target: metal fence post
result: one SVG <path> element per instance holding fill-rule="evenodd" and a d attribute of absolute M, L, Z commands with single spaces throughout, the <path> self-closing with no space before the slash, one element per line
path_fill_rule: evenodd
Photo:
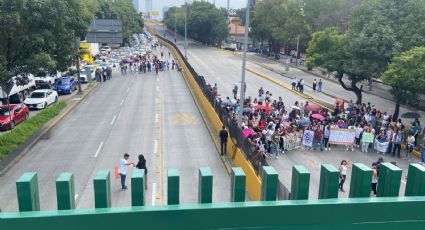
<path fill-rule="evenodd" d="M 68 173 L 64 172 L 66 173 L 61 173 L 58 177 L 56 181 L 56 186 L 57 206 L 58 210 L 66 210 L 75 209 L 75 199 L 74 180 L 74 176 L 72 173 Z"/>
<path fill-rule="evenodd" d="M 238 167 L 233 167 L 231 171 L 231 197 L 230 201 L 233 202 L 244 202 L 245 200 L 246 186 L 246 176 L 242 168 Z"/>
<path fill-rule="evenodd" d="M 390 163 L 381 163 L 379 169 L 379 174 L 378 172 L 379 179 L 377 187 L 377 197 L 394 197 L 399 196 L 399 192 L 400 184 L 401 180 L 402 170 L 396 166 Z"/>
<path fill-rule="evenodd" d="M 261 200 L 266 201 L 274 201 L 277 199 L 278 179 L 278 175 L 274 168 L 271 166 L 263 166 L 262 169 L 262 176 L 261 174 L 262 179 L 261 198 Z"/>
<path fill-rule="evenodd" d="M 369 197 L 371 192 L 371 187 L 372 169 L 361 163 L 354 163 L 352 167 L 352 171 L 351 178 L 349 196 L 350 198 L 365 197 Z"/>
<path fill-rule="evenodd" d="M 144 179 L 145 174 L 145 170 L 143 169 L 135 169 L 133 172 L 131 179 L 131 198 L 132 206 L 144 206 L 145 202 L 144 197 L 144 183 L 145 177 Z"/>
<path fill-rule="evenodd" d="M 419 164 L 410 164 L 409 167 L 408 171 L 407 184 L 406 182 L 405 196 L 425 196 L 425 167 Z"/>
<path fill-rule="evenodd" d="M 19 211 L 39 211 L 40 209 L 39 197 L 38 184 L 38 178 L 37 173 L 33 172 L 27 172 L 22 175 L 16 182 L 17 196 L 18 201 Z"/>
<path fill-rule="evenodd" d="M 309 191 L 310 172 L 303 166 L 299 165 L 296 165 L 292 167 L 292 171 L 291 190 L 291 194 L 290 196 L 291 200 L 299 200 L 308 199 Z"/>
<path fill-rule="evenodd" d="M 199 168 L 199 175 L 198 194 L 198 203 L 212 203 L 213 180 L 213 176 L 211 171 L 209 167 Z"/>
<path fill-rule="evenodd" d="M 168 186 L 167 191 L 167 204 L 170 205 L 179 204 L 179 174 L 178 170 L 173 168 L 169 168 L 167 172 L 168 182 L 167 181 Z"/>
<path fill-rule="evenodd" d="M 95 208 L 107 208 L 111 207 L 111 203 L 110 182 L 110 172 L 107 170 L 101 170 L 103 171 L 98 171 L 96 175 L 95 176 L 93 183 L 94 183 Z"/>
<path fill-rule="evenodd" d="M 337 198 L 338 196 L 339 174 L 339 170 L 332 165 L 328 164 L 322 164 L 321 167 L 320 176 L 319 193 L 318 198 L 320 199 Z"/>

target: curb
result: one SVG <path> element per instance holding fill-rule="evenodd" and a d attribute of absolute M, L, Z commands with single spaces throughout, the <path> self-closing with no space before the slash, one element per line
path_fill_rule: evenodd
<path fill-rule="evenodd" d="M 65 107 L 60 114 L 59 114 L 51 120 L 46 123 L 46 124 L 33 134 L 29 137 L 11 153 L 3 159 L 0 163 L 0 176 L 3 176 L 10 167 L 11 167 L 21 159 L 28 153 L 28 150 L 32 148 L 44 135 L 50 131 L 61 121 L 77 106 L 95 89 L 97 88 L 97 83 L 95 83 L 94 86 L 84 92 L 80 99 L 75 104 Z M 64 101 L 69 101 L 72 97 L 71 97 Z"/>

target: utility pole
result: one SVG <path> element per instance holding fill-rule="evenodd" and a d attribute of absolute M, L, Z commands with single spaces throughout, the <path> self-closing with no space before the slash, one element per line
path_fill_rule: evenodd
<path fill-rule="evenodd" d="M 242 127 L 242 121 L 245 96 L 245 82 L 246 62 L 246 58 L 248 46 L 248 33 L 249 27 L 250 7 L 250 0 L 247 0 L 246 20 L 245 25 L 244 43 L 243 52 L 242 72 L 241 79 L 241 84 L 240 89 L 241 87 L 240 100 L 239 106 L 238 121 L 238 125 L 241 129 Z"/>
<path fill-rule="evenodd" d="M 299 37 L 300 37 L 298 34 L 297 39 L 297 46 L 296 50 L 297 48 L 296 57 L 296 66 L 298 66 L 298 62 L 299 50 Z"/>
<path fill-rule="evenodd" d="M 77 74 L 78 90 L 77 94 L 81 94 L 82 92 L 81 84 L 80 73 L 80 55 L 79 51 L 80 41 L 80 37 L 76 38 L 75 46 L 76 50 L 76 64 Z"/>
<path fill-rule="evenodd" d="M 230 0 L 227 0 L 227 12 L 229 12 L 230 8 Z"/>
<path fill-rule="evenodd" d="M 176 44 L 177 30 L 177 13 L 175 13 L 175 32 L 174 30 L 175 34 L 173 35 L 175 35 L 174 40 Z"/>
<path fill-rule="evenodd" d="M 186 61 L 188 61 L 187 56 L 187 44 L 188 46 L 187 41 L 187 0 L 185 0 L 185 38 L 184 51 L 185 55 L 184 53 Z"/>

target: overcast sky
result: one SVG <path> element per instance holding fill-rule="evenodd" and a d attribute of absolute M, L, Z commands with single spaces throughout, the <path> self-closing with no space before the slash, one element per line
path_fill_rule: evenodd
<path fill-rule="evenodd" d="M 168 7 L 175 6 L 179 6 L 183 4 L 184 4 L 185 0 L 153 0 L 153 6 L 154 10 L 156 10 L 161 14 L 162 14 L 162 10 L 164 6 L 170 6 Z M 236 9 L 241 8 L 246 5 L 246 0 L 230 0 L 230 8 Z M 215 0 L 216 5 L 218 7 L 227 7 L 227 0 Z M 206 0 L 204 1 L 208 1 L 211 3 L 215 2 L 214 1 L 214 0 Z"/>

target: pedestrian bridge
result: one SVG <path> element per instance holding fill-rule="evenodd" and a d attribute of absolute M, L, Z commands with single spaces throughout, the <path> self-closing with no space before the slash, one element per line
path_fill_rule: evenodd
<path fill-rule="evenodd" d="M 212 203 L 213 176 L 209 168 L 201 168 L 198 172 L 198 204 L 186 205 L 179 205 L 179 172 L 175 169 L 168 169 L 167 206 L 144 206 L 144 170 L 135 170 L 131 178 L 131 207 L 111 207 L 110 171 L 98 171 L 93 181 L 95 207 L 91 209 L 75 209 L 74 192 L 74 176 L 70 173 L 63 173 L 56 179 L 57 211 L 40 211 L 37 173 L 24 173 L 16 182 L 19 212 L 9 213 L 0 213 L 0 229 L 95 229 L 114 230 L 122 228 L 135 229 L 235 229 L 243 228 L 256 229 L 351 229 L 410 229 L 424 229 L 425 223 L 425 167 L 418 164 L 410 164 L 404 197 L 398 197 L 401 178 L 401 169 L 389 163 L 384 163 L 380 165 L 377 197 L 370 197 L 370 184 L 373 171 L 365 165 L 356 163 L 352 168 L 352 176 L 348 198 L 338 199 L 338 186 L 339 172 L 333 165 L 321 165 L 319 193 L 318 200 L 308 200 L 310 173 L 302 166 L 293 166 L 290 200 L 277 200 L 278 175 L 271 166 L 262 167 L 261 177 L 262 181 L 261 194 L 261 201 L 245 201 L 246 187 L 246 177 L 242 168 L 231 168 L 231 186 L 230 193 L 231 201 L 227 203 Z"/>

